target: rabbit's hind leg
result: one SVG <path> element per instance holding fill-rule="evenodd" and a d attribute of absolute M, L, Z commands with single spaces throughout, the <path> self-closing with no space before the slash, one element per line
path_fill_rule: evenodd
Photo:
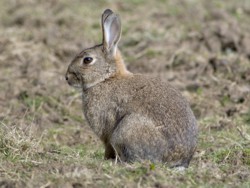
<path fill-rule="evenodd" d="M 148 118 L 138 114 L 131 114 L 124 117 L 119 123 L 119 124 L 113 133 L 111 139 L 111 143 L 120 159 L 125 162 L 131 162 L 141 160 L 149 160 L 153 162 L 162 161 L 163 157 L 166 152 L 167 148 L 167 143 L 162 134 L 158 130 L 152 121 Z"/>

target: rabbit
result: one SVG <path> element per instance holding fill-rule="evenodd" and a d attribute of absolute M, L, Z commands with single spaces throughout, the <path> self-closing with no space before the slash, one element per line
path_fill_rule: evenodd
<path fill-rule="evenodd" d="M 101 21 L 103 38 L 101 44 L 86 49 L 79 53 L 72 61 L 68 67 L 65 78 L 69 85 L 77 88 L 81 88 L 82 94 L 82 102 L 83 112 L 86 120 L 93 131 L 101 140 L 104 143 L 105 149 L 104 159 L 118 159 L 122 162 L 132 163 L 136 161 L 146 160 L 155 163 L 159 162 L 174 167 L 188 167 L 197 145 L 197 139 L 198 131 L 196 119 L 186 99 L 172 86 L 167 82 L 162 80 L 156 76 L 152 76 L 139 74 L 134 74 L 127 70 L 120 52 L 117 47 L 121 34 L 121 22 L 119 16 L 109 9 L 106 9 L 102 15 Z"/>

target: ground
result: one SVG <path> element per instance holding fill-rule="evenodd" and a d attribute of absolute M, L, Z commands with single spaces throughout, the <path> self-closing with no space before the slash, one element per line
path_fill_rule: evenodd
<path fill-rule="evenodd" d="M 156 187 L 160 188 L 189 187 L 250 187 L 250 18 L 250 0 L 229 0 L 225 1 L 211 0 L 162 0 L 154 1 L 146 0 L 110 1 L 52 0 L 47 1 L 37 0 L 1 0 L 0 6 L 0 187 L 78 187 Z M 158 75 L 179 89 L 188 100 L 199 123 L 199 142 L 197 150 L 189 168 L 184 171 L 169 169 L 162 164 L 153 164 L 148 161 L 144 161 L 133 164 L 126 164 L 103 159 L 104 151 L 102 144 L 88 126 L 82 114 L 80 91 L 68 86 L 64 77 L 68 65 L 75 55 L 83 49 L 99 43 L 101 39 L 100 16 L 105 8 L 110 8 L 119 13 L 122 19 L 123 33 L 119 46 L 128 68 L 131 72 Z"/>

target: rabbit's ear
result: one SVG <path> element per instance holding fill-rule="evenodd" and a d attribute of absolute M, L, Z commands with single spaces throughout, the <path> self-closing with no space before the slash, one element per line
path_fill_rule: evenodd
<path fill-rule="evenodd" d="M 103 39 L 103 47 L 105 51 L 112 54 L 113 55 L 116 53 L 117 45 L 119 41 L 121 33 L 121 22 L 119 16 L 115 14 L 109 9 L 108 9 L 106 10 L 105 10 L 102 16 L 102 21 Z"/>

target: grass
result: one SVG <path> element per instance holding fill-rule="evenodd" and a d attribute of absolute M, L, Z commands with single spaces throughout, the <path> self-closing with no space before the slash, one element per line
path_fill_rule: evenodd
<path fill-rule="evenodd" d="M 250 101 L 248 72 L 250 68 L 248 46 L 243 45 L 243 40 L 248 38 L 250 29 L 249 16 L 250 4 L 246 0 L 221 2 L 214 0 L 208 2 L 204 0 L 182 1 L 167 0 L 151 1 L 131 0 L 122 2 L 114 0 L 93 2 L 76 0 L 72 2 L 66 1 L 10 1 L 5 0 L 0 2 L 0 162 L 0 187 L 160 187 L 250 187 Z M 199 122 L 199 145 L 189 168 L 183 171 L 168 168 L 162 164 L 154 164 L 148 161 L 142 161 L 130 164 L 104 160 L 104 149 L 102 144 L 87 125 L 82 113 L 80 92 L 69 87 L 65 81 L 64 75 L 69 63 L 76 54 L 83 49 L 101 41 L 100 15 L 105 8 L 112 8 L 122 16 L 123 34 L 119 45 L 130 70 L 134 72 L 157 74 L 181 90 L 190 103 Z M 227 45 L 230 53 L 227 53 L 219 46 L 229 41 L 238 47 L 233 53 Z M 208 47 L 209 40 L 216 41 L 216 50 Z M 213 65 L 208 63 L 213 59 Z"/>
<path fill-rule="evenodd" d="M 91 185 L 108 187 L 113 186 L 118 187 L 123 186 L 125 181 L 128 186 L 135 186 L 135 183 L 138 182 L 137 186 L 143 186 L 147 187 L 158 186 L 173 184 L 179 187 L 190 187 L 197 186 L 204 183 L 207 187 L 212 186 L 220 187 L 224 185 L 225 177 L 229 175 L 232 177 L 227 181 L 232 183 L 239 176 L 244 179 L 244 172 L 242 168 L 250 165 L 250 150 L 244 146 L 244 142 L 240 143 L 240 147 L 232 143 L 232 145 L 228 148 L 209 151 L 214 147 L 212 143 L 209 145 L 204 145 L 200 139 L 200 149 L 204 150 L 198 152 L 189 169 L 184 172 L 179 172 L 165 167 L 161 164 L 153 164 L 147 161 L 130 164 L 121 164 L 114 161 L 103 161 L 103 155 L 104 151 L 101 145 L 93 148 L 93 145 L 83 145 L 79 144 L 70 146 L 58 142 L 58 135 L 70 134 L 72 130 L 66 127 L 61 128 L 55 128 L 44 134 L 38 139 L 24 133 L 20 130 L 14 130 L 10 132 L 2 132 L 0 145 L 1 151 L 0 160 L 1 158 L 1 167 L 7 165 L 11 165 L 11 171 L 1 168 L 6 172 L 5 177 L 14 182 L 26 182 L 30 187 L 46 184 L 46 181 L 49 181 L 51 185 L 62 185 L 61 181 L 74 183 L 76 182 L 84 186 Z M 43 181 L 36 182 L 36 179 L 31 179 L 31 172 L 35 172 L 43 169 L 43 175 L 39 178 L 44 178 Z M 222 136 L 216 132 L 200 136 L 204 138 L 207 136 L 211 138 L 223 140 Z M 243 184 L 234 182 L 233 186 L 245 185 Z M 211 178 L 216 178 L 216 181 L 211 181 Z M 238 136 L 232 133 L 231 137 Z M 206 143 L 210 139 L 205 139 Z M 227 136 L 230 134 L 222 133 Z M 235 169 L 239 167 L 240 165 L 241 169 Z M 238 139 L 237 143 L 242 139 Z"/>

